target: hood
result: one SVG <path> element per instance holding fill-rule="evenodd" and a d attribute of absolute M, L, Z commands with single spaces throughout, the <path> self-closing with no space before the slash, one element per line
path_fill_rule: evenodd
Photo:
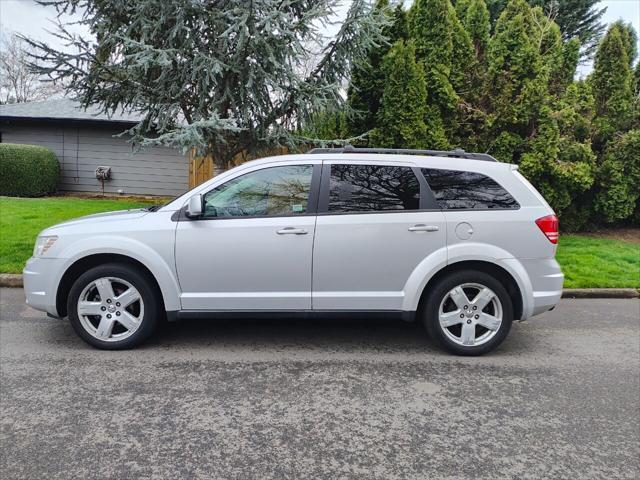
<path fill-rule="evenodd" d="M 46 229 L 47 233 L 50 230 L 54 230 L 60 227 L 65 227 L 78 225 L 82 224 L 101 223 L 112 221 L 121 221 L 132 220 L 140 218 L 149 213 L 149 212 L 142 209 L 133 209 L 129 210 L 125 210 L 101 213 L 89 215 L 69 220 L 55 225 Z"/>

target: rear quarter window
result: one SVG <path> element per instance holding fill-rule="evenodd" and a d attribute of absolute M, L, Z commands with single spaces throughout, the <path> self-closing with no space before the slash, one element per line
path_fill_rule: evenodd
<path fill-rule="evenodd" d="M 431 189 L 440 208 L 449 210 L 470 209 L 484 210 L 489 209 L 518 209 L 520 206 L 510 193 L 494 180 L 486 175 L 474 172 L 438 169 L 421 169 Z"/>

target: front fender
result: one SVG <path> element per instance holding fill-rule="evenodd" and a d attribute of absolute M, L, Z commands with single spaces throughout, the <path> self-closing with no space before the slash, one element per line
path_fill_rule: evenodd
<path fill-rule="evenodd" d="M 166 259 L 156 251 L 143 242 L 131 238 L 114 235 L 99 235 L 86 239 L 81 239 L 66 246 L 58 256 L 65 259 L 64 268 L 60 269 L 56 282 L 58 286 L 62 277 L 69 267 L 82 258 L 97 254 L 117 254 L 134 259 L 146 266 L 155 278 L 162 293 L 166 311 L 180 310 L 180 289 L 178 284 L 174 266 L 173 257 Z"/>

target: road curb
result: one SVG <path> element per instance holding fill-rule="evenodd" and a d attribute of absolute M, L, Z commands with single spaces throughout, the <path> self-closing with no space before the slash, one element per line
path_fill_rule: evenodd
<path fill-rule="evenodd" d="M 638 289 L 630 288 L 588 288 L 584 289 L 564 289 L 563 291 L 562 298 L 639 298 L 640 296 Z"/>
<path fill-rule="evenodd" d="M 17 288 L 23 288 L 23 276 L 20 274 L 0 274 L 0 287 Z"/>
<path fill-rule="evenodd" d="M 589 298 L 640 298 L 640 289 L 628 288 L 588 288 L 586 289 L 563 289 L 562 298 L 574 298 L 578 299 Z M 0 287 L 9 288 L 23 288 L 23 276 L 19 274 L 0 274 Z"/>

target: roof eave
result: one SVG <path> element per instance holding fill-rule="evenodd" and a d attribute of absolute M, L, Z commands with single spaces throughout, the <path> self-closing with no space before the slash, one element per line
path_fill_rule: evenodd
<path fill-rule="evenodd" d="M 0 115 L 0 122 L 18 122 L 35 123 L 39 122 L 44 123 L 63 123 L 75 125 L 102 126 L 117 126 L 130 128 L 139 123 L 139 121 L 96 119 L 72 118 L 44 117 L 17 116 L 5 115 Z"/>

